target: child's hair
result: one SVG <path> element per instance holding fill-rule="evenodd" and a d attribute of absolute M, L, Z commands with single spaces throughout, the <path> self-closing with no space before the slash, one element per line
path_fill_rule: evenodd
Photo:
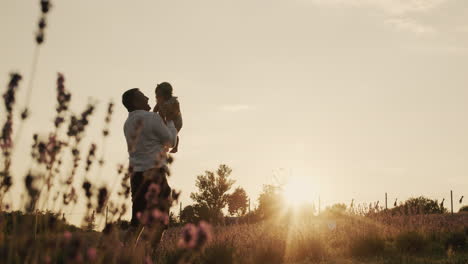
<path fill-rule="evenodd" d="M 172 95 L 173 89 L 170 83 L 166 82 L 159 83 L 156 87 L 155 91 L 156 95 L 159 95 L 166 99 L 168 99 L 172 98 Z"/>

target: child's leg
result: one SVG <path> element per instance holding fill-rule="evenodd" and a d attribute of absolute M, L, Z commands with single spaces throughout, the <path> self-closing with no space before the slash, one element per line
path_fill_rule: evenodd
<path fill-rule="evenodd" d="M 179 133 L 182 127 L 182 119 L 180 113 L 178 117 L 179 118 L 174 119 L 174 124 L 178 132 Z M 179 141 L 179 136 L 177 136 L 177 140 L 176 144 L 172 150 L 171 149 L 170 153 L 177 153 L 178 149 Z"/>

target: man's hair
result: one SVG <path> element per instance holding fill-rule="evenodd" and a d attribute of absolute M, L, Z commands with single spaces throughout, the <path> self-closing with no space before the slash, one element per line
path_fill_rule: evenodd
<path fill-rule="evenodd" d="M 139 89 L 140 88 L 133 88 L 124 92 L 122 96 L 122 102 L 129 112 L 133 110 L 134 106 L 133 103 L 133 99 L 137 91 L 138 93 Z"/>
<path fill-rule="evenodd" d="M 166 82 L 159 83 L 156 87 L 155 91 L 156 95 L 160 95 L 164 98 L 166 99 L 170 99 L 172 97 L 173 89 L 170 83 Z"/>

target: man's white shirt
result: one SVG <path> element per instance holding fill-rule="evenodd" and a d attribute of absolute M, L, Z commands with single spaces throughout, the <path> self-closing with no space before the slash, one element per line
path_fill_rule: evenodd
<path fill-rule="evenodd" d="M 177 131 L 174 125 L 173 121 L 168 121 L 166 125 L 160 116 L 156 113 L 143 110 L 136 110 L 129 113 L 128 117 L 124 125 L 124 132 L 128 148 L 130 165 L 133 169 L 133 171 L 144 171 L 156 167 L 156 159 L 160 159 L 165 155 L 160 155 L 165 152 L 165 146 L 174 147 L 177 140 Z M 165 160 L 159 160 L 159 162 L 165 162 Z"/>

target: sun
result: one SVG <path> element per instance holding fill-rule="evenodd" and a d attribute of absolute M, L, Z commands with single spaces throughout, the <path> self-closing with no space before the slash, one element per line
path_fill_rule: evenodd
<path fill-rule="evenodd" d="M 313 202 L 313 197 L 314 193 L 311 185 L 304 181 L 298 178 L 291 178 L 286 184 L 283 188 L 283 192 L 284 200 L 289 206 L 296 207 Z"/>

